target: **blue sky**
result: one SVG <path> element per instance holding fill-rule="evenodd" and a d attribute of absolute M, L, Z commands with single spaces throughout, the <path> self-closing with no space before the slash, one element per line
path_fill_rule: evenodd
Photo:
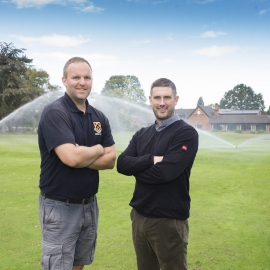
<path fill-rule="evenodd" d="M 262 93 L 267 110 L 270 103 L 270 0 L 108 0 L 96 0 L 91 1 L 81 0 L 14 0 L 8 1 L 0 0 L 0 42 L 12 43 L 16 48 L 25 48 L 27 57 L 32 58 L 34 67 L 47 71 L 50 75 L 51 83 L 61 85 L 62 69 L 66 61 L 73 56 L 81 56 L 87 59 L 92 66 L 94 79 L 93 91 L 97 92 L 101 91 L 106 81 L 113 75 L 133 75 L 137 76 L 148 98 L 151 83 L 158 78 L 166 77 L 174 81 L 177 87 L 179 98 L 178 108 L 195 108 L 199 97 L 203 97 L 205 105 L 213 103 L 219 103 L 225 92 L 242 83 L 253 88 L 254 93 Z"/>

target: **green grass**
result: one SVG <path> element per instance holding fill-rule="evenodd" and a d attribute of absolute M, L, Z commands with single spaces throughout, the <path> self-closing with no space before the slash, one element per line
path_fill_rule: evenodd
<path fill-rule="evenodd" d="M 191 201 L 190 234 L 188 252 L 189 269 L 212 270 L 263 270 L 270 269 L 270 200 L 269 196 L 270 182 L 270 135 L 261 134 L 211 133 L 226 141 L 230 141 L 231 145 L 200 132 L 200 148 L 192 170 L 191 181 Z M 41 239 L 38 216 L 38 206 L 37 202 L 38 194 L 39 168 L 40 161 L 36 135 L 21 135 L 0 134 L 0 240 L 0 269 L 33 270 L 40 269 Z M 135 255 L 131 238 L 131 224 L 129 216 L 130 211 L 129 202 L 133 192 L 134 184 L 134 178 L 121 175 L 114 170 L 101 171 L 98 197 L 100 212 L 98 243 L 94 263 L 84 269 L 103 270 L 107 269 L 118 270 L 131 270 L 136 269 Z M 118 154 L 126 147 L 133 133 L 114 133 Z"/>

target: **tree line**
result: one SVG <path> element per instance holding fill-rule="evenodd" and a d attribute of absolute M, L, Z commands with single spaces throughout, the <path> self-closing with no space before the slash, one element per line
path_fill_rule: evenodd
<path fill-rule="evenodd" d="M 267 114 L 270 115 L 270 105 L 267 111 L 265 111 L 265 107 L 263 97 L 261 93 L 257 94 L 254 91 L 251 87 L 244 84 L 238 84 L 232 89 L 226 92 L 225 92 L 224 96 L 220 101 L 219 108 L 222 109 L 243 110 L 260 110 L 263 114 Z M 200 97 L 197 102 L 197 106 L 201 105 L 204 106 L 204 102 L 202 97 Z M 213 103 L 208 106 L 213 106 Z"/>
<path fill-rule="evenodd" d="M 44 70 L 34 68 L 32 64 L 33 59 L 29 59 L 24 53 L 26 49 L 18 49 L 11 43 L 2 42 L 0 45 L 0 120 L 18 108 L 40 96 L 48 92 L 58 90 L 62 87 L 51 84 L 49 74 Z M 101 95 L 123 99 L 129 102 L 144 106 L 148 106 L 146 103 L 147 99 L 138 79 L 136 76 L 128 75 L 113 75 L 105 83 L 104 87 L 101 92 Z M 270 114 L 270 105 L 267 112 L 264 111 L 265 107 L 262 94 L 256 94 L 252 88 L 243 84 L 239 84 L 229 91 L 225 92 L 224 96 L 220 101 L 219 107 L 222 109 L 249 110 L 260 110 L 264 113 Z M 201 96 L 196 105 L 205 105 Z"/>

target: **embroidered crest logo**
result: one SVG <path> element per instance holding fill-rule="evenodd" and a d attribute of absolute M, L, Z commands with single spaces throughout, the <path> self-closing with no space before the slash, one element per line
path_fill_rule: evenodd
<path fill-rule="evenodd" d="M 97 133 L 101 133 L 102 129 L 101 123 L 99 122 L 93 122 L 94 128 L 94 129 Z"/>

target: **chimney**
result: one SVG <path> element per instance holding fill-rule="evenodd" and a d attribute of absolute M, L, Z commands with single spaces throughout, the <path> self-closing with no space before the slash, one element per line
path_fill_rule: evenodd
<path fill-rule="evenodd" d="M 214 115 L 218 115 L 219 113 L 219 107 L 218 103 L 215 103 Z"/>

